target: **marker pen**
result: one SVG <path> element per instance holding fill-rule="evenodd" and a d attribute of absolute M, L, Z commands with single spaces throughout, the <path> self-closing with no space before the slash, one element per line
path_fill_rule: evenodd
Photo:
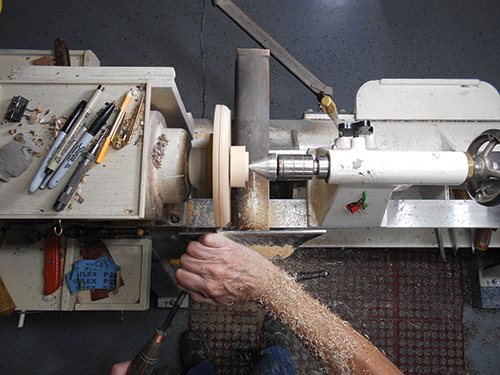
<path fill-rule="evenodd" d="M 78 117 L 82 112 L 84 108 L 87 103 L 85 100 L 82 100 L 70 116 L 56 138 L 53 144 L 34 177 L 31 182 L 29 188 L 29 192 L 33 193 L 39 188 L 42 182 L 47 174 L 46 168 L 52 158 L 55 154 L 59 146 L 66 137 L 68 132 L 75 123 Z"/>
<path fill-rule="evenodd" d="M 96 158 L 100 147 L 104 138 L 107 134 L 108 129 L 103 132 L 99 139 L 91 146 L 89 146 L 89 150 L 83 153 L 82 158 L 78 166 L 66 185 L 59 195 L 56 201 L 53 206 L 54 210 L 59 212 L 65 209 L 65 208 L 70 201 L 73 196 L 75 191 L 85 175 L 89 170 Z"/>
<path fill-rule="evenodd" d="M 115 109 L 115 105 L 112 103 L 107 105 L 102 111 L 100 115 L 97 117 L 70 152 L 53 175 L 48 184 L 49 189 L 53 189 L 60 182 L 75 162 L 84 151 L 90 142 L 105 123 Z"/>
<path fill-rule="evenodd" d="M 75 124 L 70 131 L 67 136 L 58 148 L 56 153 L 53 158 L 49 163 L 47 167 L 48 170 L 55 171 L 67 156 L 83 133 L 87 128 L 88 120 L 92 112 L 105 88 L 103 86 L 99 85 L 90 100 L 85 107 L 82 113 Z"/>

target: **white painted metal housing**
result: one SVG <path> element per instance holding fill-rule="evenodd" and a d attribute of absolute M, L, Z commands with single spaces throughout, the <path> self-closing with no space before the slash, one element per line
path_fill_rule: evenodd
<path fill-rule="evenodd" d="M 370 150 L 366 148 L 366 142 L 364 137 L 351 138 L 351 149 L 329 150 L 330 169 L 328 184 L 347 185 L 363 184 L 374 186 L 421 185 L 442 185 L 457 186 L 462 184 L 466 181 L 469 171 L 469 159 L 465 152 L 441 151 L 390 151 Z"/>

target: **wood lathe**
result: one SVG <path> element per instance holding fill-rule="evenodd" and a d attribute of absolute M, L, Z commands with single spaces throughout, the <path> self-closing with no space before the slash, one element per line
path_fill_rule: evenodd
<path fill-rule="evenodd" d="M 85 220 L 112 233 L 116 227 L 150 228 L 147 233 L 167 233 L 170 238 L 194 238 L 203 232 L 221 228 L 226 235 L 242 243 L 272 246 L 300 245 L 328 247 L 439 247 L 456 249 L 473 247 L 473 230 L 497 228 L 500 221 L 500 159 L 497 147 L 500 140 L 500 96 L 496 88 L 485 82 L 473 79 L 381 79 L 369 81 L 359 88 L 353 113 L 338 112 L 332 99 L 333 89 L 322 83 L 255 25 L 242 23 L 245 19 L 228 0 L 214 2 L 265 48 L 237 50 L 234 112 L 221 103 L 214 108 L 213 120 L 195 119 L 186 111 L 175 82 L 175 68 L 73 67 L 14 66 L 9 82 L 0 83 L 0 107 L 7 109 L 12 97 L 21 96 L 60 115 L 70 113 L 76 103 L 89 96 L 98 84 L 106 85 L 103 101 L 112 102 L 135 86 L 144 88 L 144 94 L 134 99 L 141 102 L 143 127 L 124 149 L 108 151 L 102 164 L 94 166 L 82 186 L 86 199 L 58 213 L 52 209 L 61 188 L 28 193 L 28 187 L 43 159 L 35 160 L 24 173 L 0 185 L 0 219 L 62 220 L 64 226 Z M 269 60 L 273 56 L 304 83 L 318 99 L 318 110 L 305 112 L 301 120 L 269 119 Z M 6 131 L 0 135 L 0 148 L 8 143 L 12 137 Z M 490 239 L 492 247 L 500 245 L 500 235 L 493 231 Z M 39 129 L 23 120 L 24 133 Z"/>

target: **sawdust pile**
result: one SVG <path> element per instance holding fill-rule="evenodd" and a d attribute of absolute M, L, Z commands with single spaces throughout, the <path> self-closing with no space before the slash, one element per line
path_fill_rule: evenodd
<path fill-rule="evenodd" d="M 207 223 L 210 225 L 214 225 L 214 218 L 213 211 L 205 209 L 201 206 L 192 200 L 185 202 L 185 219 L 186 223 L 191 225 L 199 223 Z"/>
<path fill-rule="evenodd" d="M 185 204 L 185 217 L 186 223 L 192 223 L 196 217 L 200 216 L 200 212 L 199 207 L 195 207 L 193 201 L 187 201 Z"/>
<path fill-rule="evenodd" d="M 309 296 L 305 290 L 293 280 L 293 278 L 277 268 L 272 268 L 268 285 L 265 294 L 257 301 L 290 328 L 309 348 L 315 355 L 337 374 L 352 374 L 355 368 L 354 361 L 353 333 L 357 334 L 348 323 L 329 311 L 327 307 Z"/>
<path fill-rule="evenodd" d="M 233 215 L 232 220 L 232 225 L 239 230 L 269 230 L 269 182 L 264 178 L 251 173 L 245 189 L 238 192 L 240 194 L 235 201 L 237 215 Z M 235 199 L 234 194 L 232 199 Z"/>

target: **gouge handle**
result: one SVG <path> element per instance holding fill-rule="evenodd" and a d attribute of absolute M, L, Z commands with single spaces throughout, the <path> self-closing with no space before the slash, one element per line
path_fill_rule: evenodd
<path fill-rule="evenodd" d="M 127 375 L 151 375 L 156 366 L 158 362 L 161 349 L 162 342 L 166 336 L 158 331 L 156 331 L 153 337 L 145 344 L 141 350 L 134 359 L 131 364 L 127 373 Z"/>
<path fill-rule="evenodd" d="M 486 251 L 489 247 L 491 239 L 492 231 L 492 229 L 486 228 L 481 228 L 476 230 L 475 240 L 474 242 L 474 246 L 476 250 Z"/>

